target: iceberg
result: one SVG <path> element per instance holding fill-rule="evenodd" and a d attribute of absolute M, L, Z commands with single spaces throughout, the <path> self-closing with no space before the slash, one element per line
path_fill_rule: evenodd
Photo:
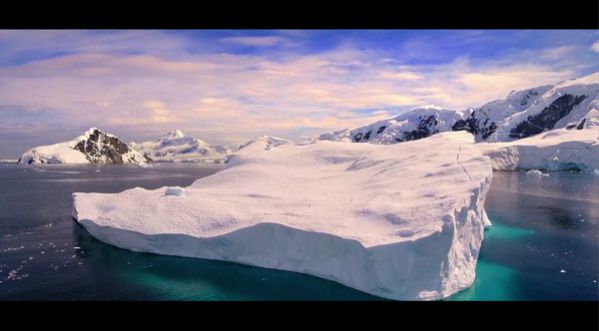
<path fill-rule="evenodd" d="M 164 187 L 153 190 L 134 188 L 118 193 L 73 193 L 73 218 L 99 240 L 121 248 L 159 254 L 219 260 L 309 274 L 337 282 L 373 295 L 396 300 L 427 300 L 442 299 L 470 286 L 474 282 L 477 259 L 488 220 L 483 205 L 492 177 L 491 161 L 475 146 L 473 136 L 465 132 L 446 132 L 423 139 L 393 145 L 351 144 L 323 141 L 302 145 L 286 143 L 267 150 L 257 149 L 249 153 L 240 153 L 230 160 L 225 170 L 197 180 L 189 187 Z"/>
<path fill-rule="evenodd" d="M 550 175 L 548 174 L 546 174 L 537 169 L 531 169 L 526 172 L 526 174 L 531 176 L 546 177 Z"/>
<path fill-rule="evenodd" d="M 592 172 L 599 167 L 599 126 L 583 129 L 556 129 L 534 136 L 510 142 L 484 143 L 477 144 L 483 153 L 491 158 L 493 170 L 518 170 L 539 169 L 549 171 L 567 171 L 571 170 Z"/>

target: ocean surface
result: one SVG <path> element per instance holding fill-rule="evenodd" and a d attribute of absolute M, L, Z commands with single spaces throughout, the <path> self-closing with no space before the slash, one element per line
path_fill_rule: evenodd
<path fill-rule="evenodd" d="M 137 186 L 152 189 L 167 185 L 189 185 L 196 179 L 223 169 L 220 165 L 165 164 L 147 168 L 128 166 L 30 166 L 0 165 L 0 300 L 376 300 L 380 299 L 327 280 L 296 273 L 258 268 L 231 263 L 139 253 L 113 247 L 94 239 L 71 218 L 73 192 L 117 192 Z M 599 176 L 587 174 L 553 173 L 546 177 L 531 176 L 521 172 L 496 172 L 486 202 L 486 209 L 494 226 L 486 232 L 478 263 L 476 281 L 472 287 L 453 296 L 448 300 L 599 300 Z"/>

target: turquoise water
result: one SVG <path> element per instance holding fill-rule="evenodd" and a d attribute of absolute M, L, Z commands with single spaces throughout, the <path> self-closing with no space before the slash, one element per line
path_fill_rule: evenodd
<path fill-rule="evenodd" d="M 188 185 L 196 179 L 218 171 L 220 166 L 176 165 L 164 165 L 153 168 L 121 167 L 30 167 L 0 166 L 0 296 L 1 300 L 381 300 L 333 282 L 302 274 L 252 267 L 231 263 L 139 253 L 116 248 L 97 241 L 71 219 L 71 192 L 78 191 L 116 192 L 135 186 L 155 188 L 165 185 Z M 580 174 L 555 174 L 541 178 L 518 173 L 495 173 L 491 190 L 487 197 L 486 208 L 494 226 L 486 232 L 478 264 L 476 281 L 472 287 L 453 296 L 450 300 L 510 300 L 553 299 L 597 300 L 599 288 L 597 284 L 599 264 L 599 176 Z"/>
<path fill-rule="evenodd" d="M 599 300 L 598 276 L 599 262 L 599 176 L 585 174 L 553 173 L 548 177 L 529 176 L 524 173 L 496 172 L 485 206 L 494 227 L 486 231 L 477 267 L 477 277 L 472 287 L 453 296 L 450 300 Z"/>
<path fill-rule="evenodd" d="M 478 262 L 477 266 L 475 283 L 469 288 L 451 297 L 450 300 L 454 300 L 458 301 L 465 300 L 509 300 L 520 299 L 518 293 L 518 283 L 517 272 L 514 268 L 501 264 L 503 263 L 490 261 L 481 256 Z M 484 249 L 491 243 L 492 245 L 496 241 L 513 245 L 525 240 L 527 236 L 534 235 L 533 231 L 506 226 L 496 221 L 492 230 L 486 231 Z"/>

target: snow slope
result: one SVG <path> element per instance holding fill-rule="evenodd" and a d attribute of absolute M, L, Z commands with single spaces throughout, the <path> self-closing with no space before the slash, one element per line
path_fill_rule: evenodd
<path fill-rule="evenodd" d="M 256 152 L 262 150 L 269 150 L 278 146 L 290 143 L 292 143 L 292 141 L 282 138 L 264 135 L 254 139 L 250 140 L 247 142 L 236 147 L 235 154 L 239 154 L 243 149 L 243 153 Z"/>
<path fill-rule="evenodd" d="M 132 149 L 117 137 L 92 127 L 82 135 L 70 141 L 46 146 L 40 146 L 29 150 L 22 154 L 18 161 L 19 164 L 30 164 L 34 163 L 47 164 L 82 164 L 86 163 L 105 164 L 114 164 L 131 163 L 142 164 L 146 162 L 146 158 Z"/>
<path fill-rule="evenodd" d="M 349 130 L 342 130 L 334 132 L 328 132 L 320 135 L 319 140 L 355 142 L 369 142 L 379 144 L 391 144 L 405 141 L 421 139 L 440 132 L 449 131 L 456 121 L 462 119 L 464 115 L 460 112 L 452 110 L 435 108 L 418 108 L 386 120 L 379 121 L 372 124 Z"/>
<path fill-rule="evenodd" d="M 133 142 L 129 144 L 136 150 L 145 156 L 156 162 L 186 162 L 199 163 L 203 162 L 212 163 L 221 163 L 225 161 L 227 156 L 230 152 L 229 150 L 220 146 L 212 146 L 202 140 L 191 137 L 185 136 L 183 132 L 179 130 L 175 130 L 165 134 L 157 140 L 138 143 Z"/>
<path fill-rule="evenodd" d="M 549 130 L 568 127 L 587 128 L 599 126 L 599 72 L 588 76 L 551 85 L 547 85 L 519 91 L 513 91 L 504 99 L 492 101 L 477 108 L 471 108 L 464 110 L 453 110 L 434 108 L 418 108 L 389 119 L 356 128 L 324 133 L 317 138 L 321 140 L 365 142 L 380 144 L 390 144 L 424 138 L 440 132 L 465 130 L 473 134 L 477 141 L 510 141 L 535 135 Z"/>
<path fill-rule="evenodd" d="M 572 127 L 588 128 L 594 126 L 599 126 L 599 72 L 577 79 L 562 82 L 553 86 L 545 86 L 511 94 L 504 100 L 496 101 L 482 106 L 478 111 L 486 114 L 491 121 L 496 123 L 497 130 L 488 137 L 487 141 L 510 141 L 535 135 L 552 129 Z"/>
<path fill-rule="evenodd" d="M 483 226 L 489 223 L 482 205 L 492 177 L 490 162 L 475 146 L 473 137 L 464 131 L 436 135 L 427 139 L 388 146 L 369 144 L 343 144 L 325 141 L 304 145 L 284 144 L 272 149 L 238 154 L 223 171 L 196 181 L 187 188 L 131 189 L 115 194 L 73 193 L 73 217 L 97 239 L 119 247 L 154 253 L 230 261 L 257 266 L 305 273 L 332 280 L 377 296 L 402 300 L 427 300 L 444 298 L 471 285 L 475 276 L 475 267 L 483 235 Z"/>
<path fill-rule="evenodd" d="M 84 154 L 79 151 L 74 149 L 74 144 L 72 142 L 66 142 L 45 146 L 40 146 L 29 150 L 22 154 L 17 163 L 24 164 L 38 163 L 43 164 L 79 164 L 90 163 Z"/>
<path fill-rule="evenodd" d="M 223 163 L 228 162 L 229 158 L 240 153 L 250 153 L 262 150 L 269 150 L 277 146 L 292 142 L 282 138 L 267 136 L 261 136 L 255 139 L 250 140 L 234 148 L 229 148 L 225 146 L 212 146 L 204 141 L 199 139 L 185 136 L 181 130 L 175 130 L 165 134 L 158 140 L 139 143 L 134 142 L 130 143 L 133 148 L 152 160 L 156 162 L 181 162 L 204 163 Z"/>
<path fill-rule="evenodd" d="M 476 145 L 483 153 L 491 158 L 493 170 L 541 169 L 549 171 L 564 170 L 570 170 L 593 171 L 599 168 L 599 126 L 585 129 L 557 129 L 531 137 L 518 140 L 512 142 L 480 143 Z"/>

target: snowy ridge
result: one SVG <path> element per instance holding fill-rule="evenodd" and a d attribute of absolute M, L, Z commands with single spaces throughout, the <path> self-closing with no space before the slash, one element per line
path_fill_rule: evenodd
<path fill-rule="evenodd" d="M 74 149 L 74 145 L 70 141 L 56 144 L 44 146 L 40 146 L 29 150 L 22 154 L 18 161 L 19 164 L 80 164 L 91 163 L 87 159 L 84 154 L 79 151 Z"/>
<path fill-rule="evenodd" d="M 599 72 L 584 77 L 552 85 L 546 85 L 520 91 L 513 91 L 504 99 L 492 101 L 477 108 L 470 108 L 462 111 L 433 108 L 418 108 L 386 120 L 353 129 L 348 129 L 324 133 L 319 136 L 318 140 L 369 142 L 377 144 L 390 144 L 424 138 L 440 132 L 464 130 L 474 134 L 476 141 L 511 141 L 535 135 L 549 130 L 569 127 L 582 129 L 599 126 Z"/>
<path fill-rule="evenodd" d="M 187 188 L 131 189 L 115 194 L 73 193 L 73 217 L 98 239 L 118 247 L 154 253 L 231 261 L 257 266 L 306 273 L 331 280 L 382 297 L 403 300 L 427 300 L 443 298 L 472 285 L 484 227 L 488 222 L 483 206 L 492 175 L 489 157 L 482 156 L 470 134 L 463 132 L 437 134 L 427 139 L 388 146 L 369 144 L 342 144 L 324 141 L 305 145 L 284 144 L 270 150 L 258 149 L 251 153 L 241 153 L 231 160 L 226 170 L 198 180 Z M 438 148 L 429 150 L 431 143 Z"/>
<path fill-rule="evenodd" d="M 140 153 L 155 162 L 180 162 L 203 163 L 221 163 L 225 161 L 230 151 L 220 146 L 213 147 L 203 140 L 187 136 L 180 130 L 173 130 L 165 134 L 157 140 L 138 143 L 132 142 L 131 146 Z"/>
<path fill-rule="evenodd" d="M 251 153 L 252 151 L 269 150 L 280 145 L 290 143 L 291 141 L 281 138 L 264 135 L 233 148 L 222 146 L 213 146 L 202 140 L 187 136 L 180 130 L 174 130 L 165 134 L 157 140 L 139 143 L 134 142 L 130 143 L 133 148 L 148 158 L 155 162 L 179 162 L 202 163 L 226 163 L 233 155 L 241 153 Z"/>
<path fill-rule="evenodd" d="M 145 157 L 132 149 L 117 137 L 106 133 L 94 127 L 92 127 L 82 135 L 70 141 L 51 145 L 37 147 L 29 150 L 22 154 L 18 161 L 19 164 L 83 164 L 87 163 L 104 164 L 117 164 L 130 163 L 143 164 L 147 161 Z"/>
<path fill-rule="evenodd" d="M 284 144 L 291 143 L 291 141 L 283 138 L 276 137 L 264 135 L 240 145 L 236 149 L 236 153 L 242 150 L 250 151 L 259 150 L 269 150 L 273 148 Z"/>
<path fill-rule="evenodd" d="M 369 125 L 350 130 L 345 130 L 321 134 L 319 140 L 366 142 L 381 144 L 388 144 L 424 138 L 437 133 L 451 130 L 452 125 L 458 120 L 462 118 L 463 114 L 452 110 L 433 108 L 419 108 L 386 120 L 379 121 Z"/>
<path fill-rule="evenodd" d="M 503 118 L 496 120 L 498 129 L 489 137 L 488 141 L 508 141 L 527 137 L 553 129 L 571 127 L 587 128 L 599 124 L 599 72 L 588 76 L 560 83 L 555 85 L 529 90 L 535 92 L 535 96 L 529 100 L 526 108 L 518 111 L 505 111 L 506 107 L 501 105 L 492 107 L 488 104 L 481 107 L 481 110 L 487 109 L 486 114 L 501 114 Z"/>

